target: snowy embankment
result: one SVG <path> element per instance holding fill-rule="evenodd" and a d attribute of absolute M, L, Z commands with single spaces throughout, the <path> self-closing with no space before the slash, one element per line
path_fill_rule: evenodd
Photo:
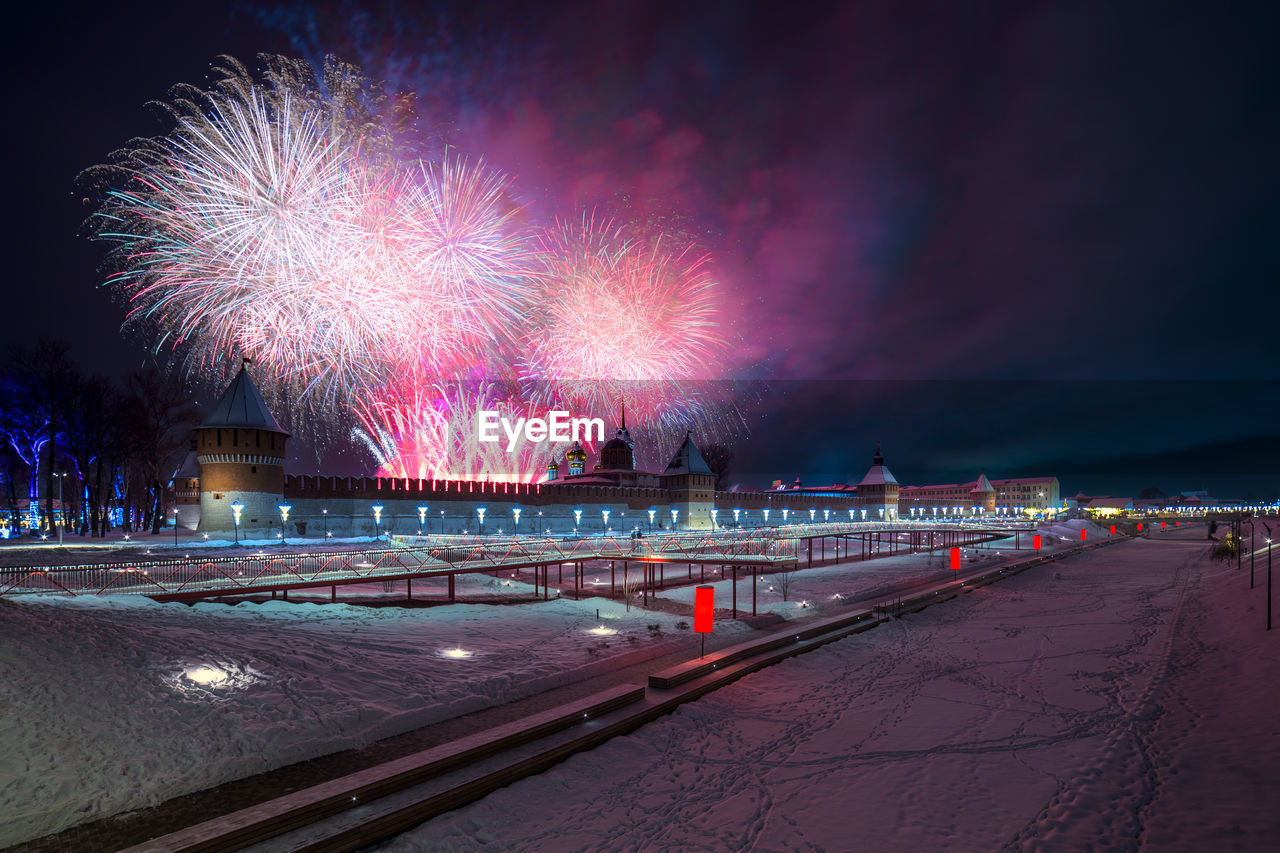
<path fill-rule="evenodd" d="M 272 601 L 262 604 L 158 604 L 147 599 L 39 596 L 0 601 L 0 847 L 283 765 L 343 749 L 524 696 L 695 642 L 691 631 L 677 630 L 678 616 L 641 611 L 602 599 L 537 601 L 517 606 L 453 605 L 412 609 Z M 459 595 L 532 593 L 531 585 L 472 574 L 458 579 Z"/>
<path fill-rule="evenodd" d="M 676 713 L 388 842 L 391 850 L 656 849 L 1042 849 L 1269 850 L 1280 830 L 1273 792 L 1280 789 L 1274 675 L 1280 656 L 1280 630 L 1265 632 L 1262 585 L 1249 590 L 1247 571 L 1208 561 L 1203 527 L 1156 541 L 1138 541 L 1094 551 L 1042 567 L 762 671 L 679 709 Z"/>

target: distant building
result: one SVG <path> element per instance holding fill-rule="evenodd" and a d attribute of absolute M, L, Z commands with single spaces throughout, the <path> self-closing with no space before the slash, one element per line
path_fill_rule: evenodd
<path fill-rule="evenodd" d="M 934 507 L 938 508 L 938 514 L 946 514 L 946 508 L 966 514 L 979 510 L 985 513 L 1008 514 L 1023 511 L 1044 512 L 1058 509 L 1061 505 L 1059 481 L 1056 477 L 989 479 L 983 471 L 977 480 L 962 483 L 920 486 L 905 486 L 900 490 L 899 513 L 904 516 L 932 516 Z"/>

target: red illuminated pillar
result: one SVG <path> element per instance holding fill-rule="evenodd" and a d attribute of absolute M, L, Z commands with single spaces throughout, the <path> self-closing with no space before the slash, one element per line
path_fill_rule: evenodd
<path fill-rule="evenodd" d="M 1111 535 L 1115 535 L 1116 530 L 1116 526 L 1113 524 L 1114 525 L 1110 525 L 1109 531 Z"/>
<path fill-rule="evenodd" d="M 960 556 L 960 549 L 954 547 L 950 549 L 950 568 L 954 571 L 960 570 L 960 565 L 961 561 Z"/>
<path fill-rule="evenodd" d="M 1037 551 L 1041 549 L 1041 543 L 1042 541 L 1040 533 L 1033 536 L 1033 550 Z"/>
<path fill-rule="evenodd" d="M 1142 523 L 1141 522 L 1137 523 L 1136 528 L 1137 532 L 1141 532 L 1142 530 Z"/>
<path fill-rule="evenodd" d="M 1080 533 L 1080 537 L 1081 541 L 1085 541 L 1086 539 L 1086 529 L 1081 528 Z"/>
<path fill-rule="evenodd" d="M 702 636 L 702 656 L 705 657 L 705 636 L 712 631 L 713 621 L 714 587 L 710 585 L 701 585 L 695 588 L 694 617 L 694 630 Z"/>

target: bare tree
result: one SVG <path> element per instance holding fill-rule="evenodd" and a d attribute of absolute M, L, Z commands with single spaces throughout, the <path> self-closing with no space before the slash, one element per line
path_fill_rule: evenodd
<path fill-rule="evenodd" d="M 702 449 L 702 456 L 716 478 L 716 483 L 715 487 L 717 491 L 725 491 L 728 487 L 728 476 L 734 456 L 732 449 L 725 445 L 713 442 Z"/>
<path fill-rule="evenodd" d="M 152 364 L 130 375 L 127 379 L 119 419 L 125 451 L 124 479 L 127 507 L 140 515 L 141 525 L 158 534 L 163 521 L 163 494 L 162 473 L 176 464 L 188 445 L 190 431 L 195 424 L 196 408 L 187 389 L 175 375 L 165 373 Z M 126 513 L 126 526 L 134 523 Z"/>

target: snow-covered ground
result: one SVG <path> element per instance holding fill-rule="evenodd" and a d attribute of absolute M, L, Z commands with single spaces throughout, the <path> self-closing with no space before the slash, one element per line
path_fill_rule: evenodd
<path fill-rule="evenodd" d="M 1265 633 L 1263 587 L 1249 590 L 1247 573 L 1208 559 L 1203 527 L 1154 541 L 1131 542 L 1042 567 L 754 674 L 637 731 L 388 842 L 390 850 L 852 850 L 1132 849 L 1217 851 L 1273 849 L 1280 825 L 1274 792 L 1280 789 L 1280 735 L 1275 714 L 1280 629 Z"/>
<path fill-rule="evenodd" d="M 140 598 L 35 596 L 0 600 L 0 845 L 9 844 L 272 768 L 350 747 L 591 676 L 617 666 L 694 644 L 692 633 L 677 629 L 681 616 L 623 607 L 603 599 L 531 601 L 515 606 L 462 604 L 416 609 L 302 603 L 326 601 L 327 589 L 262 604 L 159 604 Z M 821 612 L 855 596 L 944 570 L 945 556 L 910 555 L 794 573 L 791 602 L 783 605 L 769 575 L 761 585 L 760 608 L 792 618 Z M 473 600 L 487 596 L 532 596 L 533 587 L 519 580 L 468 574 L 457 579 L 457 595 Z M 343 597 L 404 598 L 403 581 L 386 591 L 380 583 L 344 588 Z M 711 647 L 747 635 L 749 627 L 721 618 Z M 414 583 L 414 597 L 443 596 L 444 581 Z M 1079 525 L 1063 525 L 1059 545 L 1078 542 Z M 751 584 L 739 581 L 739 605 L 749 613 Z M 729 607 L 728 581 L 720 582 L 717 606 Z M 608 584 L 608 574 L 588 571 L 587 580 Z M 976 552 L 980 559 L 994 558 L 999 546 Z M 674 599 L 689 599 L 688 589 L 663 593 Z"/>
<path fill-rule="evenodd" d="M 261 604 L 159 604 L 139 597 L 27 597 L 0 600 L 0 846 L 372 740 L 525 696 L 684 645 L 693 648 L 694 634 L 676 628 L 681 617 L 633 609 L 602 599 L 540 601 L 513 606 L 461 604 L 412 609 L 274 601 Z M 457 579 L 460 596 L 532 594 L 531 584 L 470 574 Z M 368 596 L 386 595 L 376 583 L 363 590 Z M 749 631 L 740 624 L 724 627 L 728 633 Z M 419 583 L 414 596 L 428 593 L 428 584 Z"/>

